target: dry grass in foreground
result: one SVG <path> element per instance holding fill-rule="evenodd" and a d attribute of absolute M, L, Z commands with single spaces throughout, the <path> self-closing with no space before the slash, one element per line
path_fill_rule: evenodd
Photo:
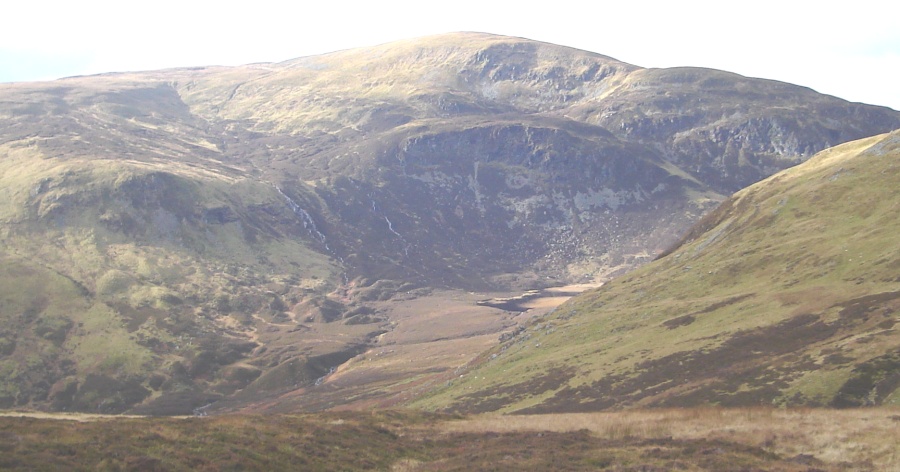
<path fill-rule="evenodd" d="M 724 441 L 762 449 L 778 456 L 797 459 L 814 458 L 825 464 L 847 470 L 900 471 L 900 409 L 886 408 L 834 410 L 830 409 L 795 409 L 743 408 L 739 409 L 695 408 L 612 412 L 534 415 L 483 415 L 445 423 L 443 427 L 449 433 L 501 434 L 527 431 L 560 433 L 586 430 L 599 437 L 614 440 L 659 440 L 663 439 Z"/>
<path fill-rule="evenodd" d="M 409 411 L 376 411 L 289 415 L 227 415 L 198 418 L 94 418 L 90 421 L 13 416 L 0 417 L 0 470 L 187 470 L 324 470 L 456 471 L 489 470 L 569 471 L 780 471 L 784 472 L 899 471 L 900 411 L 887 409 L 839 410 L 694 409 L 527 416 L 482 416 L 466 418 Z"/>
<path fill-rule="evenodd" d="M 65 420 L 81 422 L 86 422 L 104 420 L 128 418 L 144 418 L 144 416 L 136 415 L 120 415 L 98 414 L 71 412 L 51 412 L 29 411 L 20 411 L 13 410 L 9 411 L 0 411 L 0 417 L 21 418 L 29 418 L 55 420 Z"/>

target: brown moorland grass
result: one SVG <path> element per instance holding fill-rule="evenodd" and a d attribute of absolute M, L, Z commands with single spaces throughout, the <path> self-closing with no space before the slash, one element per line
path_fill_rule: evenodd
<path fill-rule="evenodd" d="M 198 418 L 72 417 L 0 417 L 0 470 L 381 470 L 404 471 L 498 470 L 720 471 L 725 470 L 766 471 L 899 471 L 900 410 L 885 408 L 846 410 L 741 408 L 737 409 L 700 408 L 677 410 L 647 410 L 581 414 L 452 416 L 410 411 L 377 411 L 290 415 L 228 415 Z"/>
<path fill-rule="evenodd" d="M 443 428 L 449 433 L 495 434 L 526 431 L 541 432 L 551 431 L 560 433 L 586 430 L 597 436 L 610 440 L 660 440 L 665 439 L 722 441 L 760 448 L 777 456 L 797 459 L 814 458 L 842 470 L 900 471 L 900 408 L 846 409 L 842 410 L 805 408 L 795 409 L 778 409 L 761 407 L 729 408 L 656 409 L 610 412 L 532 415 L 481 415 L 444 423 Z"/>

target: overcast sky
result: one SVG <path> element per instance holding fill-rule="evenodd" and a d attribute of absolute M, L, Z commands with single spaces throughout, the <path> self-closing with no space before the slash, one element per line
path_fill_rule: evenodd
<path fill-rule="evenodd" d="M 277 61 L 420 36 L 457 31 L 477 31 L 523 37 L 592 51 L 643 67 L 701 66 L 794 83 L 845 99 L 900 108 L 900 2 L 865 0 L 846 2 L 757 1 L 736 3 L 717 1 L 528 1 L 454 0 L 436 3 L 396 0 L 358 2 L 334 0 L 307 2 L 256 0 L 235 6 L 227 1 L 156 0 L 149 2 L 94 0 L 9 0 L 2 9 L 3 22 L 0 28 L 0 82 L 40 80 L 104 72 L 157 69 L 181 66 L 226 65 Z"/>

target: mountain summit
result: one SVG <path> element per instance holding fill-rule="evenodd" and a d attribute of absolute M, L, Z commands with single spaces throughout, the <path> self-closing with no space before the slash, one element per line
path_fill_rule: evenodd
<path fill-rule="evenodd" d="M 900 113 L 887 108 L 851 103 L 793 85 L 697 68 L 645 69 L 593 53 L 523 39 L 461 32 L 269 64 L 181 69 L 72 78 L 50 82 L 0 85 L 0 273 L 4 329 L 0 334 L 0 405 L 99 411 L 185 412 L 228 397 L 254 398 L 313 384 L 337 365 L 365 350 L 395 322 L 374 304 L 397 296 L 414 297 L 429 290 L 514 290 L 544 287 L 572 281 L 599 281 L 652 260 L 728 194 L 793 165 L 832 145 L 897 129 Z"/>

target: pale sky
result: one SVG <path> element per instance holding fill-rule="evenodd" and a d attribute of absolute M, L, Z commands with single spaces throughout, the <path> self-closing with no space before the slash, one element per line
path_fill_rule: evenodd
<path fill-rule="evenodd" d="M 900 2 L 893 0 L 868 0 L 815 2 L 758 0 L 753 2 L 693 1 L 528 1 L 453 0 L 439 3 L 400 0 L 291 2 L 287 0 L 256 0 L 248 2 L 173 0 L 136 1 L 110 0 L 6 0 L 0 24 L 0 82 L 45 80 L 74 75 L 187 66 L 234 65 L 256 62 L 276 62 L 299 57 L 423 36 L 458 31 L 476 31 L 523 37 L 601 53 L 642 67 L 700 66 L 793 83 L 846 99 L 900 109 Z"/>

